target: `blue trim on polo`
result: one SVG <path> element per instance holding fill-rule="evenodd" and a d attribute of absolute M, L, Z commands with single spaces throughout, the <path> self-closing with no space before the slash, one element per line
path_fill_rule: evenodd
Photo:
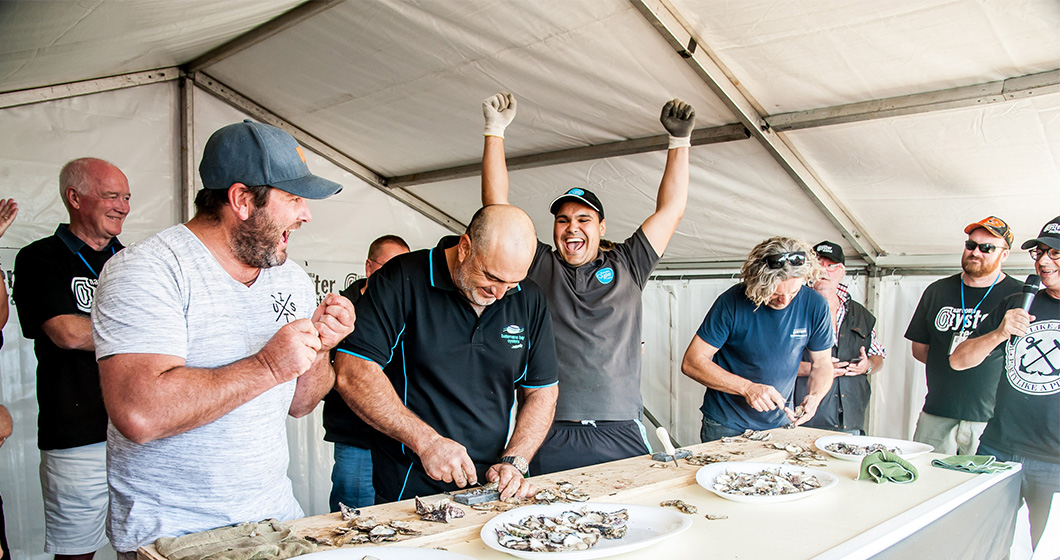
<path fill-rule="evenodd" d="M 336 351 L 345 353 L 369 362 L 376 362 L 369 358 L 351 351 L 341 348 L 336 348 Z"/>
<path fill-rule="evenodd" d="M 558 385 L 558 381 L 549 384 L 536 386 L 524 385 L 522 385 L 523 388 L 532 389 L 544 388 L 553 386 Z"/>
<path fill-rule="evenodd" d="M 524 369 L 521 376 L 514 381 L 513 384 L 519 384 L 520 381 L 526 378 L 528 368 L 528 364 L 524 365 Z"/>
<path fill-rule="evenodd" d="M 407 323 L 402 326 L 402 327 L 398 334 L 394 345 L 390 350 L 390 354 L 384 367 L 392 361 L 395 348 L 400 344 L 404 343 L 402 337 L 404 331 L 407 326 Z M 404 355 L 402 351 L 402 358 Z"/>
<path fill-rule="evenodd" d="M 398 501 L 404 499 L 403 495 L 406 488 L 408 480 L 412 470 L 413 466 L 411 463 L 407 472 L 401 489 L 398 496 Z"/>
<path fill-rule="evenodd" d="M 436 287 L 434 282 L 433 267 L 434 269 L 433 262 L 433 256 L 434 250 L 432 249 L 428 251 L 429 261 L 429 268 L 428 266 L 429 273 L 429 282 L 432 287 Z"/>
<path fill-rule="evenodd" d="M 402 340 L 401 344 L 402 372 L 404 381 L 403 396 L 403 404 L 407 409 L 408 405 L 408 378 L 405 358 L 404 345 Z M 406 447 L 403 442 L 401 445 L 401 452 L 404 456 Z M 408 476 L 406 474 L 406 482 Z"/>

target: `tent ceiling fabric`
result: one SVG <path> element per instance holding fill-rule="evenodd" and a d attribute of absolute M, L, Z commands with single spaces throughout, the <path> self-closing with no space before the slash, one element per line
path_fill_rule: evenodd
<path fill-rule="evenodd" d="M 76 1 L 0 1 L 0 91 L 10 91 L 115 75 L 183 64 L 300 4 L 302 0 L 232 0 L 218 1 L 124 0 L 83 0 Z"/>
<path fill-rule="evenodd" d="M 503 89 L 517 94 L 520 114 L 506 136 L 508 156 L 521 156 L 660 134 L 657 112 L 666 99 L 679 96 L 697 107 L 697 127 L 714 127 L 739 121 L 629 0 L 382 0 L 338 3 L 204 69 L 207 74 L 382 175 L 395 176 L 476 163 L 481 156 L 481 98 Z M 901 0 L 881 4 L 840 0 L 667 0 L 700 40 L 696 57 L 710 54 L 765 116 L 984 83 L 1060 69 L 1060 4 L 1053 0 Z M 886 253 L 876 264 L 951 266 L 963 225 L 993 212 L 1007 220 L 1024 240 L 1060 211 L 1060 93 L 1037 93 L 1025 99 L 780 133 L 846 213 Z M 0 9 L 0 92 L 186 63 L 298 5 L 295 1 L 177 2 L 98 0 L 85 2 L 4 2 Z M 664 260 L 686 262 L 738 261 L 764 236 L 780 234 L 839 241 L 840 232 L 755 139 L 692 147 L 690 207 Z M 609 238 L 623 238 L 651 212 L 665 154 L 656 152 L 514 171 L 512 200 L 531 212 L 543 240 L 551 238 L 547 201 L 574 183 L 599 191 L 607 207 Z M 468 220 L 479 203 L 476 177 L 414 186 L 407 190 L 460 220 Z"/>

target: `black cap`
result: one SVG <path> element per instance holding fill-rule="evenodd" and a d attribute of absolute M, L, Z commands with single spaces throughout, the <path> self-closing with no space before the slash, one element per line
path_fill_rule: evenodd
<path fill-rule="evenodd" d="M 835 243 L 826 240 L 818 243 L 813 249 L 819 258 L 823 257 L 837 263 L 845 265 L 845 259 L 843 250 L 841 246 Z"/>
<path fill-rule="evenodd" d="M 1040 233 L 1038 238 L 1026 241 L 1021 247 L 1023 249 L 1030 249 L 1034 247 L 1038 244 L 1043 244 L 1053 249 L 1060 249 L 1060 216 L 1058 216 L 1045 224 Z"/>
<path fill-rule="evenodd" d="M 587 205 L 598 212 L 600 219 L 604 220 L 604 213 L 602 205 L 598 197 L 593 193 L 585 189 L 575 187 L 570 189 L 555 199 L 550 206 L 550 211 L 555 217 L 560 206 L 565 202 L 569 200 L 577 201 Z"/>

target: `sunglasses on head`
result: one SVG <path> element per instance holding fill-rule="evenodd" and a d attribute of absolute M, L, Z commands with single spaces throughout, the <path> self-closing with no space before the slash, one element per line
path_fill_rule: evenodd
<path fill-rule="evenodd" d="M 969 251 L 973 251 L 977 248 L 984 254 L 989 254 L 995 251 L 998 247 L 997 245 L 989 243 L 978 243 L 970 239 L 965 242 L 965 248 Z"/>
<path fill-rule="evenodd" d="M 763 258 L 769 269 L 779 269 L 785 266 L 785 264 L 789 264 L 794 267 L 802 266 L 806 261 L 806 255 L 804 251 L 794 251 L 777 254 L 769 255 Z"/>

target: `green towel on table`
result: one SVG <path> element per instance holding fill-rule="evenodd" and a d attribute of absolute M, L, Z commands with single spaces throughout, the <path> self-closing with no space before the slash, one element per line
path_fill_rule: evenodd
<path fill-rule="evenodd" d="M 956 455 L 939 459 L 935 459 L 931 462 L 932 466 L 971 473 L 995 473 L 1010 470 L 1013 466 L 1003 463 L 997 463 L 995 457 L 991 455 L 979 456 L 981 455 Z"/>
<path fill-rule="evenodd" d="M 878 483 L 889 481 L 897 483 L 909 483 L 917 480 L 918 472 L 915 467 L 894 453 L 882 450 L 878 450 L 866 456 L 862 461 L 858 480 L 871 479 Z"/>
<path fill-rule="evenodd" d="M 312 552 L 315 546 L 304 539 L 293 534 L 289 526 L 270 519 L 257 523 L 245 523 L 177 537 L 165 537 L 157 539 L 155 543 L 156 550 L 170 560 L 279 560 Z"/>

